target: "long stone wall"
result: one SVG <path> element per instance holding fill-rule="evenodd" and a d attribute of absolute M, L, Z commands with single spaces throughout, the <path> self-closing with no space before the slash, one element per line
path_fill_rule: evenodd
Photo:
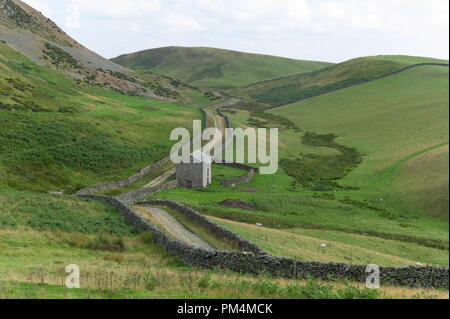
<path fill-rule="evenodd" d="M 221 165 L 228 166 L 240 169 L 247 170 L 248 174 L 244 176 L 235 178 L 225 179 L 221 179 L 221 185 L 225 187 L 230 187 L 245 184 L 251 181 L 255 174 L 259 172 L 259 169 L 251 166 L 239 163 L 233 163 L 215 160 L 214 163 Z M 217 111 L 219 115 L 225 119 L 226 128 L 232 128 L 231 122 L 228 116 L 224 114 L 220 108 L 218 108 Z M 222 149 L 225 150 L 228 145 L 233 141 L 234 137 L 230 137 L 228 140 L 223 143 Z M 240 103 L 240 101 L 235 103 Z"/>
<path fill-rule="evenodd" d="M 131 208 L 117 198 L 99 195 L 78 195 L 82 197 L 105 201 L 113 205 L 125 219 L 138 230 L 142 232 L 146 231 L 152 233 L 154 242 L 164 248 L 167 252 L 183 261 L 186 265 L 208 269 L 215 268 L 229 269 L 236 272 L 257 274 L 264 272 L 277 276 L 289 278 L 306 278 L 310 277 L 324 280 L 344 278 L 359 282 L 365 282 L 368 275 L 365 265 L 350 265 L 343 263 L 327 263 L 300 261 L 290 258 L 276 257 L 268 254 L 247 252 L 212 251 L 188 245 L 180 241 L 171 238 L 140 216 Z M 404 267 L 379 267 L 381 285 L 398 285 L 402 286 L 449 289 L 449 267 L 422 267 L 406 266 Z M 158 201 L 150 201 L 146 203 L 158 204 Z M 179 208 L 181 204 L 173 204 L 174 208 Z M 192 209 L 182 210 L 188 213 L 193 211 Z"/>
<path fill-rule="evenodd" d="M 166 163 L 170 160 L 170 154 L 159 161 L 144 168 L 137 173 L 130 177 L 124 180 L 119 181 L 115 181 L 97 184 L 92 186 L 89 186 L 78 191 L 76 195 L 83 195 L 101 191 L 114 188 L 121 188 L 130 185 L 140 179 L 144 177 L 147 173 L 160 167 Z"/>
<path fill-rule="evenodd" d="M 223 113 L 221 108 L 218 108 L 217 111 L 220 116 L 224 118 L 226 123 L 225 123 L 226 128 L 232 128 L 231 121 L 230 121 L 228 116 Z M 234 104 L 229 105 L 231 106 Z"/>
<path fill-rule="evenodd" d="M 231 187 L 233 186 L 245 184 L 251 181 L 255 174 L 259 172 L 259 169 L 245 164 L 232 162 L 226 162 L 214 160 L 213 163 L 220 165 L 236 168 L 248 171 L 248 172 L 249 173 L 244 176 L 235 178 L 223 179 L 221 181 L 221 185 L 225 187 Z"/>
<path fill-rule="evenodd" d="M 202 107 L 201 110 L 202 111 L 204 118 L 204 127 L 205 129 L 208 128 L 208 121 L 207 108 L 209 108 L 213 106 L 228 102 L 232 97 L 223 95 L 225 98 L 226 99 L 221 101 Z M 230 105 L 232 105 L 231 103 Z"/>
<path fill-rule="evenodd" d="M 132 204 L 136 202 L 141 200 L 146 197 L 163 191 L 166 190 L 172 189 L 178 186 L 177 180 L 173 180 L 165 184 L 157 185 L 153 187 L 143 188 L 142 188 L 135 190 L 116 196 L 116 198 L 127 204 Z"/>
<path fill-rule="evenodd" d="M 255 172 L 252 168 L 252 170 L 250 170 L 248 174 L 244 176 L 235 178 L 226 179 L 222 179 L 221 181 L 221 185 L 225 187 L 233 187 L 235 186 L 249 183 L 251 181 L 255 174 Z"/>

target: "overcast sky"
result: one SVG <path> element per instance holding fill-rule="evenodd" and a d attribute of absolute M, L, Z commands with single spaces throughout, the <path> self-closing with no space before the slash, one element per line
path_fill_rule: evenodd
<path fill-rule="evenodd" d="M 449 59 L 449 0 L 443 0 L 23 0 L 50 18 L 79 42 L 107 58 L 146 49 L 167 46 L 204 46 L 275 55 L 299 59 L 339 62 L 356 57 L 383 54 L 402 54 Z"/>

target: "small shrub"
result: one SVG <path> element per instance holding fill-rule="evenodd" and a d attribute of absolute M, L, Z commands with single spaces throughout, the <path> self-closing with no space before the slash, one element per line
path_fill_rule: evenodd
<path fill-rule="evenodd" d="M 198 283 L 198 287 L 202 289 L 204 289 L 208 287 L 211 277 L 209 273 L 206 273 L 199 279 Z"/>
<path fill-rule="evenodd" d="M 119 264 L 124 262 L 125 259 L 124 258 L 122 255 L 108 254 L 106 255 L 105 255 L 103 259 L 107 261 L 113 261 L 119 263 Z"/>
<path fill-rule="evenodd" d="M 87 244 L 83 247 L 88 249 L 95 250 L 110 251 L 121 252 L 125 250 L 125 244 L 122 238 L 113 238 L 103 235 L 99 235 L 87 243 Z"/>
<path fill-rule="evenodd" d="M 152 244 L 153 242 L 153 237 L 152 233 L 148 232 L 142 232 L 139 236 L 140 241 L 147 244 Z"/>
<path fill-rule="evenodd" d="M 257 281 L 253 286 L 253 289 L 257 292 L 263 296 L 268 297 L 272 296 L 276 294 L 280 291 L 280 287 L 278 286 L 279 285 L 268 280 Z"/>
<path fill-rule="evenodd" d="M 293 177 L 305 187 L 318 191 L 328 191 L 337 188 L 344 188 L 348 189 L 348 187 L 341 187 L 335 180 L 342 178 L 361 163 L 361 154 L 355 149 L 340 145 L 334 141 L 337 136 L 330 134 L 320 135 L 310 132 L 306 132 L 302 139 L 302 143 L 309 146 L 326 147 L 336 149 L 340 153 L 336 155 L 317 155 L 313 154 L 305 155 L 301 158 L 295 159 L 281 159 L 280 164 L 288 175 Z"/>

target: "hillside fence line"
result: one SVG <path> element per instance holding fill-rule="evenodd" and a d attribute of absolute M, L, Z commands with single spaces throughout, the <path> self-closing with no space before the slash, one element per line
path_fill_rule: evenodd
<path fill-rule="evenodd" d="M 416 67 L 425 66 L 438 66 L 449 67 L 449 64 L 443 63 L 418 63 L 416 64 L 410 65 L 389 73 L 366 79 L 352 83 L 344 84 L 335 88 L 322 91 L 323 92 L 314 93 L 310 95 L 297 99 L 292 100 L 263 108 L 263 110 L 268 110 L 277 108 L 291 104 L 297 103 L 302 101 L 325 94 L 333 92 L 350 87 L 359 85 L 376 80 L 384 78 L 403 72 Z M 231 108 L 245 110 L 252 110 L 249 108 L 242 107 L 236 106 L 224 106 L 224 108 Z M 265 81 L 264 81 L 254 83 L 252 84 L 264 83 Z"/>

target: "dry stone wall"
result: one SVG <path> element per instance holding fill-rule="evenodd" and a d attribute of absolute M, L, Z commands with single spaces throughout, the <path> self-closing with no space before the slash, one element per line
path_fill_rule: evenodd
<path fill-rule="evenodd" d="M 146 197 L 163 191 L 166 190 L 172 189 L 178 186 L 177 180 L 174 180 L 162 185 L 153 186 L 155 187 L 142 188 L 126 193 L 116 196 L 118 199 L 127 204 L 132 204 L 136 202 L 141 200 Z"/>
<path fill-rule="evenodd" d="M 259 172 L 259 169 L 251 166 L 239 163 L 233 163 L 215 160 L 214 163 L 217 164 L 236 168 L 246 170 L 248 171 L 248 174 L 242 177 L 226 179 L 222 179 L 221 185 L 225 187 L 230 187 L 238 185 L 245 184 L 251 181 L 255 174 Z M 220 107 L 217 110 L 220 116 L 224 117 L 226 124 L 226 128 L 232 128 L 231 122 L 228 117 L 222 111 Z M 233 137 L 231 137 L 226 141 L 224 142 L 222 147 L 223 151 L 233 140 Z M 240 103 L 241 101 L 234 103 Z"/>
<path fill-rule="evenodd" d="M 221 181 L 221 185 L 225 187 L 230 187 L 238 185 L 245 184 L 251 181 L 255 174 L 258 173 L 259 169 L 248 165 L 239 163 L 223 162 L 215 160 L 214 163 L 220 165 L 236 168 L 248 171 L 248 174 L 244 176 L 235 178 L 226 179 L 222 179 Z"/>
<path fill-rule="evenodd" d="M 162 166 L 170 160 L 170 154 L 159 161 L 144 168 L 140 171 L 132 176 L 124 180 L 118 181 L 109 182 L 98 184 L 84 188 L 78 191 L 76 195 L 83 195 L 115 188 L 120 188 L 128 186 L 142 178 L 149 172 L 158 168 Z"/>
<path fill-rule="evenodd" d="M 212 233 L 228 241 L 237 243 L 239 248 L 239 249 L 257 254 L 265 254 L 265 252 L 252 242 L 243 239 L 238 235 L 231 231 L 211 221 L 204 216 L 202 214 L 187 206 L 177 202 L 168 200 L 151 200 L 137 203 L 139 205 L 161 206 L 165 206 L 181 213 L 195 223 L 205 228 Z"/>
<path fill-rule="evenodd" d="M 221 182 L 221 185 L 225 187 L 233 187 L 239 185 L 246 184 L 251 181 L 255 174 L 255 172 L 252 168 L 252 170 L 250 170 L 248 174 L 244 176 L 235 178 L 225 179 L 224 178 Z"/>
<path fill-rule="evenodd" d="M 142 232 L 146 231 L 152 234 L 154 242 L 162 247 L 170 254 L 178 258 L 189 266 L 209 269 L 216 268 L 228 269 L 236 272 L 257 274 L 264 272 L 277 276 L 289 278 L 313 278 L 325 280 L 345 278 L 352 281 L 365 282 L 368 275 L 365 265 L 350 265 L 343 263 L 327 263 L 300 261 L 291 258 L 277 257 L 263 253 L 259 248 L 254 252 L 248 252 L 212 251 L 192 246 L 171 238 L 140 216 L 130 207 L 117 198 L 99 195 L 78 195 L 81 197 L 108 202 L 132 225 L 138 230 Z M 436 288 L 449 289 L 449 267 L 424 267 L 407 266 L 403 267 L 379 267 L 381 285 L 397 285 L 415 287 Z M 188 214 L 195 212 L 192 216 L 201 214 L 185 206 L 177 203 L 171 203 L 172 207 L 184 211 Z M 164 204 L 157 201 L 148 201 L 152 204 Z M 253 249 L 250 245 L 247 250 Z"/>

